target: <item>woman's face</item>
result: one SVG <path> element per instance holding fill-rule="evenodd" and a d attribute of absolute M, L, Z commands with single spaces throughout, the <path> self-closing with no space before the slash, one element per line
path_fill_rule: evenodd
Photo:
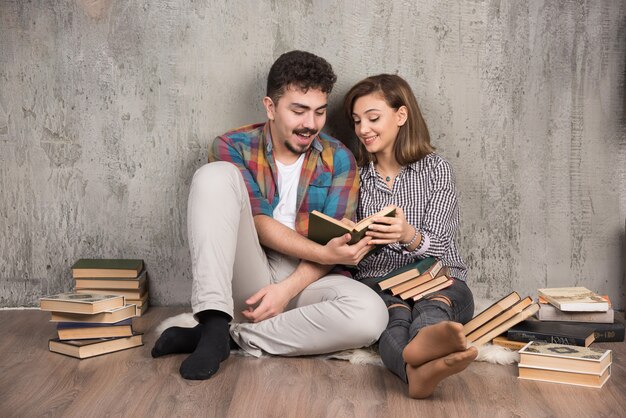
<path fill-rule="evenodd" d="M 373 93 L 359 98 L 355 100 L 352 113 L 354 124 L 355 133 L 368 152 L 372 154 L 381 153 L 392 153 L 395 142 L 400 128 L 406 121 L 406 107 L 403 106 L 396 110 L 389 106 L 380 94 Z"/>

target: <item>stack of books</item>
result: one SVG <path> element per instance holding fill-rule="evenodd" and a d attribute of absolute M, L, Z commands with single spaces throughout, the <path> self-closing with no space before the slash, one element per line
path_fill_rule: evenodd
<path fill-rule="evenodd" d="M 521 298 L 517 292 L 511 292 L 474 317 L 474 318 L 464 325 L 463 331 L 466 337 L 468 342 L 475 346 L 480 346 L 486 343 L 491 342 L 502 345 L 508 348 L 519 349 L 519 345 L 511 345 L 505 344 L 502 338 L 494 340 L 502 334 L 506 333 L 510 328 L 527 319 L 534 315 L 539 309 L 538 305 L 532 301 L 532 297 Z"/>
<path fill-rule="evenodd" d="M 609 378 L 611 374 L 612 355 L 611 350 L 548 343 L 541 341 L 532 341 L 520 350 L 519 378 L 524 379 L 567 384 L 600 388 Z"/>
<path fill-rule="evenodd" d="M 448 278 L 449 274 L 448 269 L 442 266 L 442 262 L 432 257 L 429 257 L 414 263 L 409 264 L 391 272 L 379 279 L 378 284 L 381 290 L 388 291 L 392 294 L 406 300 L 417 301 L 430 294 L 450 286 L 453 284 L 453 279 Z"/>
<path fill-rule="evenodd" d="M 526 342 L 536 340 L 587 347 L 593 342 L 615 342 L 624 341 L 624 323 L 616 319 L 608 297 L 598 295 L 584 287 L 570 287 L 568 288 L 553 288 L 539 289 L 539 304 L 540 308 L 535 321 L 526 321 L 508 331 L 507 337 L 511 340 Z"/>
<path fill-rule="evenodd" d="M 72 267 L 72 274 L 75 281 L 76 292 L 85 294 L 116 295 L 124 296 L 126 303 L 137 305 L 137 316 L 141 316 L 148 308 L 149 301 L 148 284 L 148 275 L 142 260 L 128 259 L 79 259 Z"/>
<path fill-rule="evenodd" d="M 131 320 L 136 314 L 136 306 L 132 304 L 126 304 L 123 296 L 115 295 L 81 294 L 74 292 L 69 292 L 40 298 L 40 310 L 51 312 L 51 322 L 57 323 L 58 338 L 49 340 L 49 350 L 55 352 L 82 359 L 142 345 L 142 334 L 133 331 Z"/>

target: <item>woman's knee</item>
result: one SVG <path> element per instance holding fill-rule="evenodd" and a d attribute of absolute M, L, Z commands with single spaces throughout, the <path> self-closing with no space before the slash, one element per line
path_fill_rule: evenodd
<path fill-rule="evenodd" d="M 466 323 L 472 318 L 474 310 L 474 302 L 472 293 L 466 283 L 457 280 L 452 287 L 447 288 L 433 294 L 429 295 L 426 299 L 431 302 L 436 303 L 438 307 L 446 311 L 450 320 L 462 323 Z M 424 307 L 426 303 L 419 305 Z"/>

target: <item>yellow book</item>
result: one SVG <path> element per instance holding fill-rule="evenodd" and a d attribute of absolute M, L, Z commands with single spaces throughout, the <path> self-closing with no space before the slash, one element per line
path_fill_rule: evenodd
<path fill-rule="evenodd" d="M 105 339 L 107 338 L 79 340 L 71 340 L 63 341 L 58 339 L 53 339 L 49 340 L 49 349 L 50 351 L 81 359 L 92 357 L 118 351 L 143 345 L 142 338 L 142 334 L 136 333 L 130 337 Z"/>
<path fill-rule="evenodd" d="M 40 298 L 40 309 L 46 311 L 50 311 L 72 313 L 93 314 L 124 306 L 125 304 L 123 296 L 107 294 L 108 295 L 86 294 L 81 294 L 74 292 L 69 292 L 60 294 L 48 296 Z"/>

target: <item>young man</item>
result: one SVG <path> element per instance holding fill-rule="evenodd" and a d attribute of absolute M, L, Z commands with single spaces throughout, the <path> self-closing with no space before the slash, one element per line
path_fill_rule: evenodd
<path fill-rule="evenodd" d="M 319 354 L 369 345 L 377 340 L 388 323 L 387 309 L 381 299 L 366 286 L 332 269 L 335 264 L 357 264 L 368 251 L 367 240 L 348 246 L 349 234 L 332 240 L 324 247 L 307 239 L 309 212 L 315 209 L 335 218 L 353 218 L 358 191 L 358 179 L 354 157 L 339 141 L 320 132 L 326 120 L 327 98 L 336 80 L 330 64 L 321 58 L 303 51 L 292 51 L 279 56 L 268 74 L 267 95 L 263 100 L 268 119 L 267 123 L 247 126 L 227 133 L 215 139 L 210 150 L 209 163 L 195 173 L 191 186 L 188 205 L 188 230 L 193 272 L 192 308 L 199 325 L 194 328 L 172 327 L 163 332 L 151 352 L 154 357 L 174 353 L 193 353 L 181 364 L 180 373 L 186 379 L 207 379 L 217 372 L 220 362 L 226 359 L 233 344 L 258 357 L 263 353 L 287 356 Z"/>

